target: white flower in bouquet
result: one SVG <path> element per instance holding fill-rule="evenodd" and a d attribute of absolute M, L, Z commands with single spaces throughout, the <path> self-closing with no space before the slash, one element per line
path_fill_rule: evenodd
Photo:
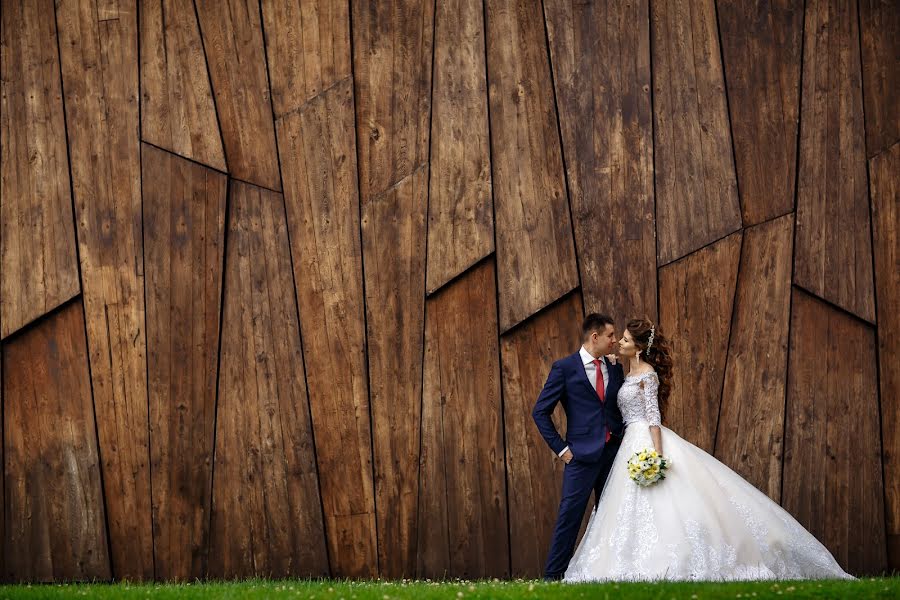
<path fill-rule="evenodd" d="M 654 449 L 645 449 L 635 452 L 628 462 L 627 467 L 629 476 L 637 485 L 644 486 L 648 486 L 660 480 L 665 478 L 665 471 L 669 468 L 670 461 L 663 457 Z"/>

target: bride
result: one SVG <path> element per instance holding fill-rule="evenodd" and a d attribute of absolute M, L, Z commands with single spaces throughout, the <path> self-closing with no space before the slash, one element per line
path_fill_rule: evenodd
<path fill-rule="evenodd" d="M 618 393 L 618 404 L 626 424 L 625 435 L 584 535 L 564 575 L 567 582 L 605 580 L 720 580 L 849 578 L 826 548 L 785 510 L 721 462 L 662 425 L 660 406 L 664 408 L 670 391 L 672 364 L 668 343 L 656 326 L 645 320 L 631 320 L 619 342 L 621 358 L 630 362 L 630 371 Z M 658 451 L 669 463 L 665 478 L 645 487 L 630 479 L 628 464 L 634 453 L 646 449 Z"/>

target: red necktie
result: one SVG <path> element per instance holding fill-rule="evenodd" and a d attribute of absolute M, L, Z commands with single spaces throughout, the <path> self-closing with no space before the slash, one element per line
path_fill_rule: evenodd
<path fill-rule="evenodd" d="M 600 400 L 601 404 L 605 404 L 605 397 L 604 382 L 599 359 L 595 359 L 593 362 L 596 368 L 596 384 L 595 386 L 597 394 Z M 611 431 L 607 428 L 606 435 L 606 441 L 608 442 L 611 436 Z"/>

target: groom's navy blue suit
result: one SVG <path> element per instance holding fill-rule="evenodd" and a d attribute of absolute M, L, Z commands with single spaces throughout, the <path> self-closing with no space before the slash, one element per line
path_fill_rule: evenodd
<path fill-rule="evenodd" d="M 561 502 L 545 570 L 545 577 L 556 578 L 562 576 L 574 551 L 576 539 L 588 499 L 593 489 L 598 500 L 624 432 L 624 423 L 617 401 L 617 394 L 624 380 L 622 365 L 613 365 L 604 357 L 608 378 L 605 390 L 605 401 L 601 403 L 597 392 L 590 382 L 580 353 L 576 353 L 555 362 L 533 410 L 533 418 L 542 436 L 553 451 L 559 454 L 567 445 L 573 456 L 572 461 L 565 466 Z M 567 440 L 562 439 L 550 418 L 556 405 L 561 402 L 567 418 Z M 598 368 L 596 374 L 598 385 L 603 385 L 602 371 Z M 613 436 L 606 442 L 607 429 Z"/>

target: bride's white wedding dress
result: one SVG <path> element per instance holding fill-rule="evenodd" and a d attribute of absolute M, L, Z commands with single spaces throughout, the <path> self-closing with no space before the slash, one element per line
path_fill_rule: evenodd
<path fill-rule="evenodd" d="M 627 426 L 624 437 L 594 512 L 565 574 L 565 581 L 626 580 L 724 580 L 850 578 L 841 568 L 827 549 L 785 510 L 721 462 L 667 428 L 661 427 L 663 456 L 672 460 L 665 479 L 645 488 L 629 479 L 626 464 L 635 451 L 653 447 L 648 426 L 661 424 L 657 398 L 658 376 L 652 372 L 628 376 L 618 394 L 618 404 Z"/>

